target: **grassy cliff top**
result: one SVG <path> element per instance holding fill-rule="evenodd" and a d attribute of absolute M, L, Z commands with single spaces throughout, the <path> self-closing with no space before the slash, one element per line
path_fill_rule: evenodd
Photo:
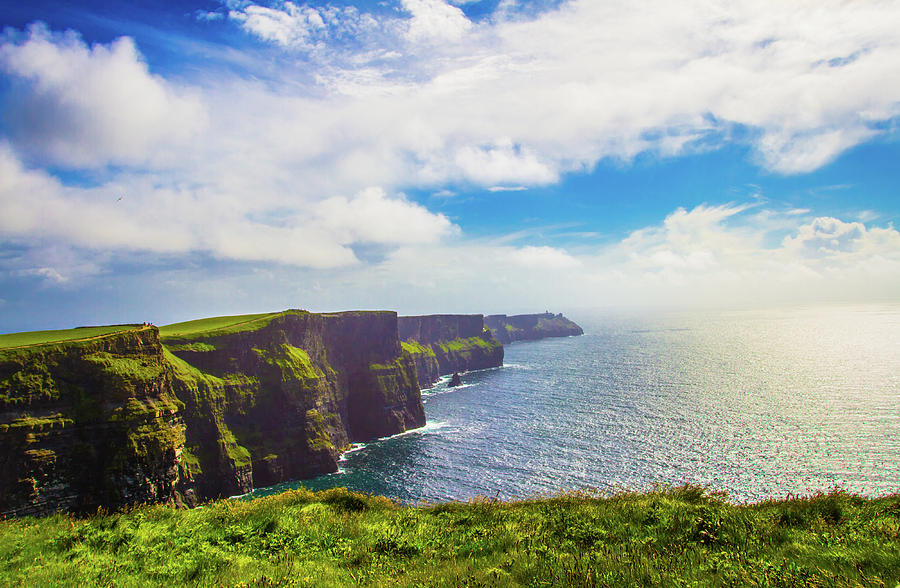
<path fill-rule="evenodd" d="M 803 498 L 737 506 L 700 488 L 687 486 L 668 490 L 602 496 L 575 494 L 515 502 L 481 500 L 404 508 L 385 499 L 336 489 L 315 493 L 301 489 L 250 501 L 219 501 L 198 509 L 180 510 L 164 506 L 143 506 L 121 514 L 100 514 L 86 519 L 57 515 L 43 519 L 22 518 L 0 521 L 0 584 L 44 586 L 116 585 L 121 586 L 378 586 L 896 586 L 900 576 L 900 495 L 868 500 L 839 491 Z"/>
<path fill-rule="evenodd" d="M 280 311 L 268 313 L 228 316 L 214 317 L 194 320 L 167 325 L 160 328 L 160 335 L 162 339 L 188 337 L 215 333 L 216 335 L 255 330 L 265 327 L 273 318 L 296 311 Z"/>
<path fill-rule="evenodd" d="M 97 338 L 103 336 L 115 333 L 142 329 L 143 325 L 117 325 L 82 327 L 72 329 L 39 331 L 5 334 L 0 335 L 0 349 L 38 345 Z"/>

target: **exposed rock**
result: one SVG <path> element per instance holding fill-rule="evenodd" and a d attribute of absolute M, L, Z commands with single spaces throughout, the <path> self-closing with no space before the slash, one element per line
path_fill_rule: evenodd
<path fill-rule="evenodd" d="M 44 514 L 55 511 L 88 511 L 146 502 L 195 503 L 204 499 L 247 492 L 255 487 L 336 471 L 339 452 L 354 441 L 366 441 L 424 425 L 425 420 L 413 358 L 401 348 L 395 312 L 358 312 L 327 314 L 287 311 L 264 316 L 243 326 L 164 337 L 164 346 L 157 327 L 137 326 L 128 331 L 84 340 L 0 350 L 0 515 Z"/>
<path fill-rule="evenodd" d="M 187 447 L 197 463 L 196 482 L 202 496 L 236 494 L 291 479 L 301 479 L 336 471 L 339 453 L 351 443 L 395 434 L 424 425 L 425 419 L 412 358 L 401 349 L 397 333 L 397 316 L 391 312 L 354 312 L 327 314 L 287 311 L 256 330 L 163 339 L 174 356 L 187 364 L 180 377 L 188 407 L 197 406 L 196 428 L 188 418 Z"/>
<path fill-rule="evenodd" d="M 459 373 L 458 372 L 454 372 L 452 376 L 448 385 L 450 387 L 457 387 L 462 385 L 461 377 Z"/>
<path fill-rule="evenodd" d="M 547 312 L 542 314 L 508 315 L 489 315 L 484 318 L 484 323 L 498 340 L 504 344 L 522 340 L 534 340 L 552 337 L 563 337 L 579 335 L 583 335 L 583 329 L 575 323 L 561 315 Z"/>
<path fill-rule="evenodd" d="M 175 397 L 156 327 L 142 327 L 95 339 L 0 350 L 0 515 L 43 514 L 56 511 L 90 512 L 102 507 L 171 500 L 180 481 L 180 456 L 184 441 L 183 404 Z"/>
<path fill-rule="evenodd" d="M 497 367 L 503 365 L 503 346 L 484 325 L 483 315 L 427 315 L 423 316 L 399 317 L 398 328 L 403 347 L 415 362 L 419 385 L 423 388 L 429 387 L 441 376 L 458 372 Z"/>

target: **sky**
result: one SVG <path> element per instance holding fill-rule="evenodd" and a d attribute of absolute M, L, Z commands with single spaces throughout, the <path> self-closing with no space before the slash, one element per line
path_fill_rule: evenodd
<path fill-rule="evenodd" d="M 310 2 L 271 0 L 0 1 L 0 332 L 144 321 L 162 324 L 202 317 L 300 308 L 312 310 L 389 309 L 405 314 L 457 312 L 487 314 L 599 308 L 743 308 L 759 306 L 900 301 L 900 4 L 892 0 L 682 0 L 407 0 Z"/>

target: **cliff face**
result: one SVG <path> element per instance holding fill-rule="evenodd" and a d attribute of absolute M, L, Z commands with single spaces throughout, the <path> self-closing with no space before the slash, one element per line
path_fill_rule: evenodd
<path fill-rule="evenodd" d="M 504 315 L 491 315 L 484 317 L 485 324 L 499 341 L 504 344 L 522 340 L 534 340 L 551 337 L 563 337 L 583 334 L 583 329 L 575 323 L 566 318 L 561 314 L 553 314 L 548 312 L 541 314 L 532 314 L 508 316 Z"/>
<path fill-rule="evenodd" d="M 180 477 L 180 454 L 184 441 L 184 424 L 180 415 L 182 406 L 171 390 L 171 382 L 156 327 L 143 327 L 87 340 L 0 350 L 0 515 L 41 514 L 58 510 L 89 511 L 102 507 L 173 499 Z"/>
<path fill-rule="evenodd" d="M 398 317 L 398 330 L 404 350 L 410 355 L 415 363 L 420 387 L 430 387 L 442 375 L 465 371 L 501 366 L 503 362 L 503 348 L 501 343 L 485 328 L 482 315 L 429 315 L 425 316 Z"/>
<path fill-rule="evenodd" d="M 239 493 L 290 479 L 307 478 L 336 470 L 339 453 L 354 441 L 365 441 L 422 426 L 425 420 L 412 360 L 399 346 L 396 314 L 388 312 L 344 313 L 319 315 L 290 310 L 244 331 L 168 337 L 164 340 L 178 367 L 175 389 L 186 405 L 187 449 L 198 494 L 206 497 Z"/>
<path fill-rule="evenodd" d="M 395 312 L 357 312 L 316 315 L 297 310 L 258 316 L 243 324 L 205 328 L 167 328 L 143 327 L 87 340 L 0 350 L 0 515 L 43 514 L 54 511 L 87 511 L 144 502 L 205 499 L 242 493 L 259 486 L 336 471 L 339 452 L 351 443 L 398 433 L 425 424 L 413 357 L 400 347 Z"/>

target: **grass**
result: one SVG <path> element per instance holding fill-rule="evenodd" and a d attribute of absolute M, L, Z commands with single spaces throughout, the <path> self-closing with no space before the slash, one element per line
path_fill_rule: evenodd
<path fill-rule="evenodd" d="M 281 371 L 283 381 L 323 378 L 326 374 L 312 363 L 307 351 L 287 344 L 282 344 L 266 350 L 254 348 L 252 350 L 261 360 L 278 367 Z"/>
<path fill-rule="evenodd" d="M 160 327 L 161 339 L 192 336 L 202 334 L 210 334 L 214 332 L 220 334 L 250 330 L 255 330 L 263 327 L 272 319 L 285 313 L 282 312 L 214 317 L 176 323 Z"/>
<path fill-rule="evenodd" d="M 0 521 L 0 584 L 12 586 L 145 585 L 262 586 L 856 586 L 896 586 L 900 577 L 900 495 L 868 500 L 839 491 L 798 499 L 738 506 L 696 487 L 687 486 L 644 493 L 625 493 L 604 497 L 581 493 L 515 502 L 476 501 L 411 507 L 398 506 L 387 499 L 335 489 L 317 493 L 301 489 L 250 501 L 220 501 L 190 511 L 161 506 L 144 506 L 128 512 L 79 519 L 63 515 Z"/>
<path fill-rule="evenodd" d="M 135 330 L 141 328 L 141 325 L 110 325 L 108 326 L 80 327 L 72 329 L 38 331 L 6 334 L 0 335 L 0 349 L 54 343 L 98 337 L 114 333 Z"/>
<path fill-rule="evenodd" d="M 409 341 L 401 341 L 401 347 L 408 353 L 414 356 L 420 355 L 434 357 L 435 353 L 430 345 L 423 345 L 413 339 Z"/>
<path fill-rule="evenodd" d="M 452 352 L 457 352 L 469 350 L 476 348 L 489 349 L 500 347 L 500 343 L 492 343 L 480 337 L 471 337 L 467 338 L 460 338 L 449 341 L 443 341 L 437 344 L 445 353 Z"/>

